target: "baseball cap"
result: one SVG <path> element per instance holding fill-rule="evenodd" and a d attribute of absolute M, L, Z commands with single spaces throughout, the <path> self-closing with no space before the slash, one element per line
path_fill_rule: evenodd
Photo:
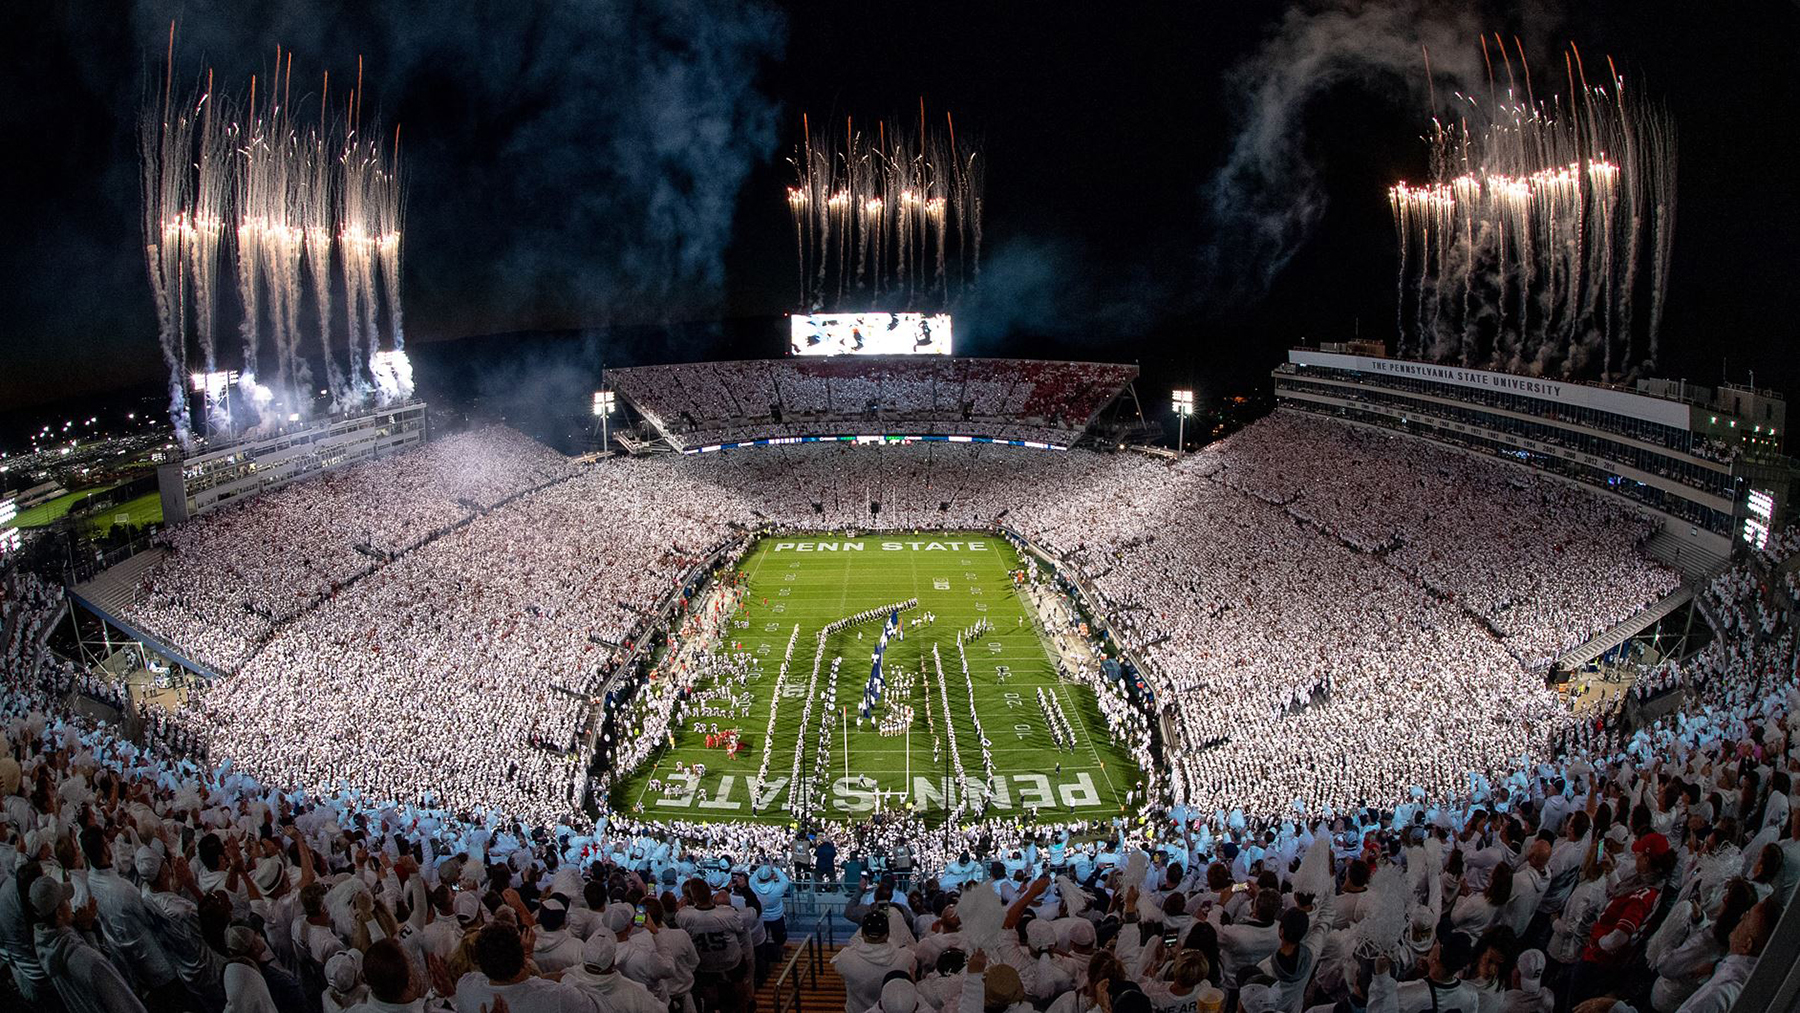
<path fill-rule="evenodd" d="M 872 942 L 885 940 L 889 932 L 889 920 L 886 910 L 878 908 L 867 913 L 861 923 L 861 931 L 865 939 Z"/>
<path fill-rule="evenodd" d="M 1528 949 L 1518 956 L 1517 965 L 1521 978 L 1535 984 L 1543 978 L 1547 963 L 1545 954 L 1539 949 Z"/>
<path fill-rule="evenodd" d="M 458 921 L 465 926 L 480 922 L 482 906 L 479 896 L 471 892 L 458 893 L 453 902 L 453 912 Z"/>
<path fill-rule="evenodd" d="M 46 919 L 53 917 L 62 903 L 72 899 L 74 891 L 72 884 L 64 883 L 46 875 L 34 881 L 29 892 L 30 906 L 39 918 Z"/>
<path fill-rule="evenodd" d="M 885 983 L 881 991 L 878 1005 L 882 1013 L 912 1013 L 917 1005 L 918 996 L 916 986 L 910 981 L 903 978 L 896 978 Z"/>
<path fill-rule="evenodd" d="M 227 954 L 232 956 L 248 954 L 255 948 L 255 931 L 246 925 L 232 925 L 226 931 L 224 939 Z"/>
<path fill-rule="evenodd" d="M 1243 1013 L 1263 1013 L 1276 1008 L 1275 998 L 1269 985 L 1262 984 L 1249 984 L 1240 989 L 1239 1006 Z"/>
<path fill-rule="evenodd" d="M 1639 839 L 1633 844 L 1632 849 L 1634 853 L 1647 853 L 1653 857 L 1659 857 L 1665 854 L 1671 849 L 1666 837 L 1659 833 L 1650 833 Z"/>
<path fill-rule="evenodd" d="M 351 949 L 334 954 L 325 964 L 324 973 L 327 982 L 340 993 L 346 993 L 355 988 L 361 978 L 361 952 Z"/>
<path fill-rule="evenodd" d="M 635 909 L 630 905 L 621 902 L 608 905 L 602 916 L 602 921 L 606 929 L 615 933 L 623 931 L 632 925 L 635 917 Z"/>
<path fill-rule="evenodd" d="M 584 966 L 597 973 L 603 973 L 612 969 L 616 955 L 616 941 L 611 935 L 604 933 L 595 933 L 583 944 L 582 957 Z"/>
<path fill-rule="evenodd" d="M 1016 969 L 1006 964 L 991 965 L 986 971 L 984 978 L 984 1005 L 990 1008 L 1007 1006 L 1023 1001 L 1024 993 L 1020 977 Z"/>
<path fill-rule="evenodd" d="M 135 851 L 133 857 L 133 865 L 139 877 L 144 883 L 149 884 L 153 882 L 159 874 L 163 865 L 163 858 L 156 850 L 147 846 L 139 846 Z"/>

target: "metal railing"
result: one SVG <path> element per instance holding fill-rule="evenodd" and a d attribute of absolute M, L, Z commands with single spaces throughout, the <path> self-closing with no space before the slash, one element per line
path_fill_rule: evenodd
<path fill-rule="evenodd" d="M 1800 914 L 1795 909 L 1800 906 L 1790 902 L 1736 999 L 1730 1007 L 1730 1013 L 1789 1013 L 1800 1005 Z"/>
<path fill-rule="evenodd" d="M 838 881 L 825 883 L 809 880 L 795 879 L 784 901 L 789 925 L 797 930 L 804 929 L 823 936 L 826 946 L 834 946 L 837 928 L 836 919 L 840 917 L 850 900 L 842 883 Z"/>
<path fill-rule="evenodd" d="M 820 970 L 824 960 L 824 948 L 820 938 L 822 929 L 816 929 L 804 937 L 789 959 L 775 982 L 772 992 L 773 1013 L 798 1013 L 803 990 L 817 990 Z"/>

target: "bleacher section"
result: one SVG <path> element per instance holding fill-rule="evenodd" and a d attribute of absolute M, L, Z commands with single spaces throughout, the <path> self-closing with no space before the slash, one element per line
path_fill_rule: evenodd
<path fill-rule="evenodd" d="M 1724 557 L 1705 551 L 1704 547 L 1698 544 L 1690 545 L 1688 540 L 1662 527 L 1644 544 L 1646 554 L 1681 574 L 1685 582 L 1694 586 L 1702 585 L 1727 566 L 1728 562 Z"/>
<path fill-rule="evenodd" d="M 103 571 L 91 580 L 74 586 L 75 593 L 111 615 L 121 615 L 133 605 L 146 577 L 167 555 L 165 548 L 155 547 L 133 555 L 117 565 Z"/>
<path fill-rule="evenodd" d="M 1680 536 L 1662 528 L 1653 533 L 1644 546 L 1645 554 L 1681 574 L 1684 585 L 1558 657 L 1558 665 L 1565 669 L 1574 669 L 1602 656 L 1681 608 L 1694 599 L 1694 589 L 1702 587 L 1728 565 L 1728 561 L 1708 553 L 1701 547 L 1689 544 Z"/>
<path fill-rule="evenodd" d="M 1093 420 L 1137 375 L 1136 366 L 1098 363 L 934 357 L 848 357 L 731 361 L 623 368 L 607 373 L 615 388 L 671 446 L 683 450 L 763 438 L 853 435 L 974 436 L 1071 446 Z"/>
<path fill-rule="evenodd" d="M 1564 669 L 1574 669 L 1606 654 L 1693 600 L 1692 586 L 1684 585 L 1673 592 L 1562 655 L 1556 663 Z"/>

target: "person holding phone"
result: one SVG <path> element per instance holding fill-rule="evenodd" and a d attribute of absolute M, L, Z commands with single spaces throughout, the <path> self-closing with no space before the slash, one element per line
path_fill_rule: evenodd
<path fill-rule="evenodd" d="M 785 948 L 788 936 L 785 915 L 785 900 L 791 884 L 790 877 L 765 856 L 761 856 L 753 874 L 748 879 L 748 886 L 761 904 L 761 917 L 764 935 L 758 967 L 772 967 Z"/>

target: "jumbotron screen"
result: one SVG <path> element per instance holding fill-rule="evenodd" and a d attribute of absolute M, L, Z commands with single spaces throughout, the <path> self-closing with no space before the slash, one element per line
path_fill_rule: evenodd
<path fill-rule="evenodd" d="M 862 313 L 858 314 L 816 314 L 791 316 L 791 354 L 806 356 L 952 354 L 951 318 L 948 314 L 892 313 Z"/>

